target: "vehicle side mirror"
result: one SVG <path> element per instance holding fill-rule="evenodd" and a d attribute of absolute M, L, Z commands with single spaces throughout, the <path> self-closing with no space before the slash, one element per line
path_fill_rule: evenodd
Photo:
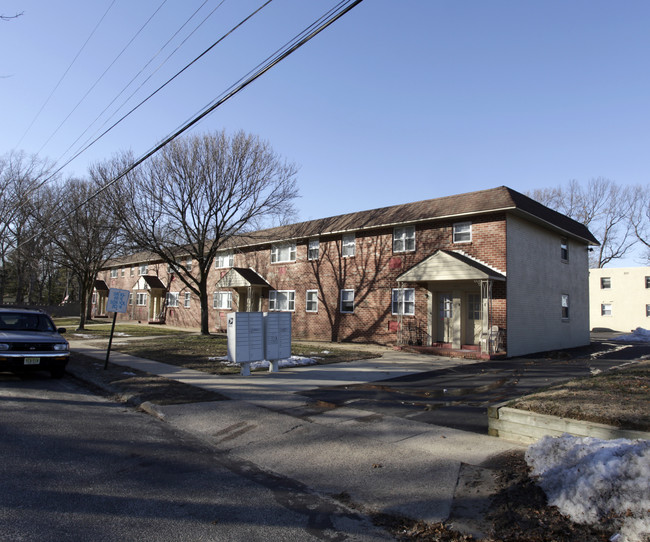
<path fill-rule="evenodd" d="M 57 331 L 59 334 L 63 334 L 66 333 L 66 328 L 62 327 L 60 328 L 58 328 Z"/>

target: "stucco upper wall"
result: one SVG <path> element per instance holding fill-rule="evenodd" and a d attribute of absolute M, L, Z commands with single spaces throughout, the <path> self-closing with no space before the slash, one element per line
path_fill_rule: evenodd
<path fill-rule="evenodd" d="M 650 330 L 650 316 L 648 316 L 648 308 L 650 304 L 650 289 L 647 284 L 646 277 L 650 278 L 650 267 L 635 267 L 631 268 L 613 268 L 591 269 L 589 273 L 590 301 L 590 328 L 606 328 L 614 330 L 627 332 L 640 327 Z M 601 278 L 608 278 L 605 284 L 601 283 Z M 603 312 L 603 304 L 607 306 Z"/>
<path fill-rule="evenodd" d="M 507 328 L 509 357 L 554 349 L 582 346 L 589 343 L 588 254 L 588 244 L 568 238 L 568 261 L 561 258 L 562 236 L 509 213 L 506 220 L 507 236 Z M 569 295 L 569 319 L 562 319 L 562 295 Z"/>

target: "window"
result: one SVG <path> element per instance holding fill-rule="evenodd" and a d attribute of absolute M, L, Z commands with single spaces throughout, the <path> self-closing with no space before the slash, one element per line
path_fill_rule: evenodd
<path fill-rule="evenodd" d="M 118 276 L 118 270 L 116 269 L 111 269 L 110 273 L 110 277 L 113 278 L 117 278 Z"/>
<path fill-rule="evenodd" d="M 604 316 L 612 316 L 612 305 L 610 304 L 601 304 L 601 315 Z"/>
<path fill-rule="evenodd" d="M 318 290 L 307 290 L 306 295 L 306 312 L 318 312 Z"/>
<path fill-rule="evenodd" d="M 125 276 L 125 268 L 121 268 L 120 273 L 122 278 L 123 277 Z"/>
<path fill-rule="evenodd" d="M 132 306 L 133 304 L 133 293 L 129 293 L 129 296 L 128 305 Z"/>
<path fill-rule="evenodd" d="M 166 303 L 168 307 L 178 307 L 178 296 L 179 296 L 178 292 L 167 292 L 166 297 Z"/>
<path fill-rule="evenodd" d="M 215 260 L 215 264 L 216 268 L 229 268 L 234 266 L 234 255 L 233 251 L 223 251 L 225 252 L 220 252 L 216 254 Z"/>
<path fill-rule="evenodd" d="M 148 273 L 148 266 L 147 264 L 143 264 L 139 266 L 139 275 L 147 275 Z"/>
<path fill-rule="evenodd" d="M 274 290 L 269 292 L 269 311 L 295 311 L 295 291 L 282 291 Z"/>
<path fill-rule="evenodd" d="M 191 273 L 192 269 L 192 259 L 191 257 L 187 257 L 185 264 L 185 268 L 187 272 L 187 273 Z"/>
<path fill-rule="evenodd" d="M 461 223 L 457 223 L 453 225 L 453 243 L 466 243 L 472 241 L 472 226 L 471 222 L 463 222 Z"/>
<path fill-rule="evenodd" d="M 147 294 L 145 293 L 137 293 L 136 296 L 136 305 L 141 306 L 146 306 L 147 304 Z"/>
<path fill-rule="evenodd" d="M 408 226 L 406 227 L 394 228 L 393 239 L 393 252 L 400 252 L 415 251 L 415 226 Z"/>
<path fill-rule="evenodd" d="M 308 245 L 308 260 L 319 260 L 319 239 L 310 239 Z"/>
<path fill-rule="evenodd" d="M 611 287 L 611 278 L 609 277 L 601 277 L 600 282 L 601 289 L 610 289 Z"/>
<path fill-rule="evenodd" d="M 646 317 L 650 317 L 650 304 L 646 304 Z"/>
<path fill-rule="evenodd" d="M 354 313 L 354 290 L 350 289 L 342 289 L 340 296 L 341 301 L 340 304 L 340 313 Z"/>
<path fill-rule="evenodd" d="M 226 291 L 218 291 L 213 294 L 213 308 L 221 310 L 230 310 L 232 302 L 232 292 Z"/>
<path fill-rule="evenodd" d="M 569 250 L 568 239 L 566 238 L 562 238 L 561 241 L 561 259 L 564 261 L 568 261 L 569 257 Z"/>
<path fill-rule="evenodd" d="M 480 294 L 468 294 L 468 309 L 467 316 L 468 320 L 481 320 L 481 298 Z"/>
<path fill-rule="evenodd" d="M 392 315 L 415 315 L 415 290 L 411 288 L 392 289 Z"/>
<path fill-rule="evenodd" d="M 276 244 L 272 245 L 271 252 L 271 263 L 292 262 L 296 260 L 296 246 L 295 242 L 291 243 Z"/>
<path fill-rule="evenodd" d="M 191 294 L 191 292 L 185 292 L 184 295 L 184 307 L 186 308 L 190 308 Z"/>
<path fill-rule="evenodd" d="M 92 305 L 96 305 L 97 303 L 97 292 L 93 292 L 92 297 L 91 303 Z"/>
<path fill-rule="evenodd" d="M 130 276 L 133 277 L 135 273 L 135 268 L 131 267 L 133 268 L 130 268 Z"/>
<path fill-rule="evenodd" d="M 355 234 L 344 234 L 342 238 L 342 257 L 351 257 L 355 256 Z"/>
<path fill-rule="evenodd" d="M 569 295 L 563 294 L 562 293 L 561 300 L 561 309 L 562 319 L 564 320 L 568 320 L 569 318 Z"/>
<path fill-rule="evenodd" d="M 645 288 L 650 288 L 650 276 L 646 276 L 645 279 Z"/>

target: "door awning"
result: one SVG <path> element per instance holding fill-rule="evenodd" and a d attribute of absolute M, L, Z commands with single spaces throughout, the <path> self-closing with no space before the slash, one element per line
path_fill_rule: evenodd
<path fill-rule="evenodd" d="M 108 292 L 109 288 L 105 281 L 100 279 L 96 279 L 94 283 L 94 288 L 98 291 L 104 291 Z"/>
<path fill-rule="evenodd" d="M 249 268 L 243 268 L 233 267 L 217 282 L 216 286 L 219 288 L 235 288 L 257 286 L 270 288 L 270 285 L 255 271 Z"/>
<path fill-rule="evenodd" d="M 439 250 L 395 279 L 399 282 L 422 282 L 468 280 L 485 280 L 506 281 L 506 275 L 462 253 L 454 251 Z"/>
<path fill-rule="evenodd" d="M 135 290 L 166 290 L 166 287 L 158 277 L 153 275 L 141 275 L 133 288 Z"/>

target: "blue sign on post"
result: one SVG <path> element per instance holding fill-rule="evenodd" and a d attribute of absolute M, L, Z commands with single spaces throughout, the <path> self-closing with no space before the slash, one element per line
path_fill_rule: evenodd
<path fill-rule="evenodd" d="M 107 368 L 115 326 L 117 313 L 126 313 L 127 311 L 129 296 L 130 292 L 126 290 L 110 288 L 109 291 L 106 308 L 106 312 L 113 312 L 114 314 L 111 330 L 104 367 L 105 371 Z"/>

